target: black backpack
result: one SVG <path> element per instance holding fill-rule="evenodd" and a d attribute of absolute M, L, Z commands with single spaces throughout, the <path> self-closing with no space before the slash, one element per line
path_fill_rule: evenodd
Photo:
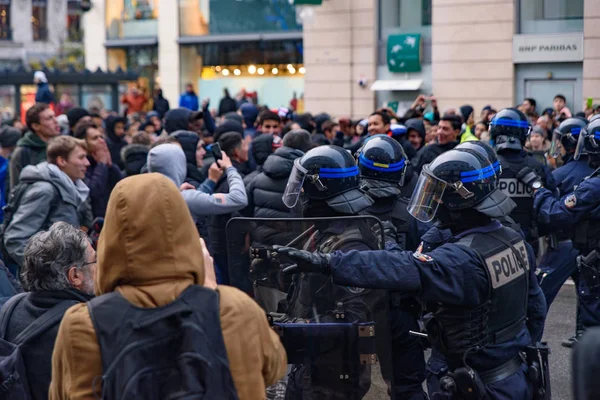
<path fill-rule="evenodd" d="M 12 190 L 8 199 L 7 204 L 3 207 L 4 215 L 4 219 L 0 228 L 0 248 L 2 253 L 2 257 L 6 264 L 18 265 L 16 261 L 14 261 L 5 248 L 4 239 L 4 235 L 16 212 L 24 195 L 29 187 L 34 184 L 38 180 L 21 180 Z M 44 225 L 47 225 L 49 219 L 58 206 L 60 195 L 57 188 L 52 184 L 54 195 L 50 205 L 50 211 Z M 47 229 L 47 226 L 43 226 L 42 229 Z"/>
<path fill-rule="evenodd" d="M 191 285 L 173 302 L 160 308 L 141 308 L 133 306 L 117 292 L 108 293 L 93 299 L 87 303 L 101 352 L 103 375 L 94 379 L 93 392 L 97 395 L 101 386 L 101 399 L 143 399 L 147 400 L 180 399 L 205 399 L 234 400 L 238 399 L 230 371 L 220 323 L 218 292 L 196 285 Z"/>
<path fill-rule="evenodd" d="M 75 301 L 64 301 L 57 304 L 35 320 L 11 342 L 6 341 L 6 335 L 10 319 L 15 308 L 29 293 L 22 293 L 11 297 L 3 307 L 0 315 L 0 398 L 4 400 L 29 400 L 33 398 L 30 392 L 30 387 L 27 379 L 26 368 L 20 346 L 29 342 L 45 332 L 54 325 L 60 323 L 66 310 L 79 302 Z"/>

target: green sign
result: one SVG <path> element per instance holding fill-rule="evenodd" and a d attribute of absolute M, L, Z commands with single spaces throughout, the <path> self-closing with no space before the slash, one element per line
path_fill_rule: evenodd
<path fill-rule="evenodd" d="M 322 4 L 322 0 L 294 0 L 294 4 L 297 5 L 320 5 Z"/>
<path fill-rule="evenodd" d="M 421 71 L 421 55 L 422 51 L 421 34 L 401 34 L 399 35 L 389 35 L 387 45 L 387 58 L 388 68 L 390 72 L 417 72 Z"/>

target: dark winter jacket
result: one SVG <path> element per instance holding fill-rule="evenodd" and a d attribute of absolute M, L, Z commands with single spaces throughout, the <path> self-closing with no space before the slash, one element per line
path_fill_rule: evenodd
<path fill-rule="evenodd" d="M 436 157 L 445 152 L 452 149 L 457 146 L 460 142 L 454 141 L 441 145 L 437 143 L 432 143 L 425 146 L 420 150 L 412 163 L 415 169 L 415 173 L 420 173 L 424 165 L 431 163 Z"/>
<path fill-rule="evenodd" d="M 23 137 L 17 142 L 17 147 L 10 158 L 9 167 L 10 191 L 19 181 L 19 177 L 22 170 L 29 165 L 34 165 L 46 160 L 46 153 L 47 143 L 40 139 L 36 134 L 31 131 L 27 131 Z"/>
<path fill-rule="evenodd" d="M 227 222 L 234 216 L 241 216 L 240 212 L 231 214 L 215 215 L 210 216 L 208 221 L 209 243 L 209 249 L 212 255 L 226 257 L 227 252 L 226 231 Z M 214 193 L 229 193 L 229 185 L 227 177 L 227 172 L 221 178 L 217 184 Z M 250 171 L 247 163 L 238 163 L 232 160 L 233 165 L 242 178 L 251 172 Z"/>
<path fill-rule="evenodd" d="M 107 117 L 105 121 L 106 137 L 106 142 L 111 155 L 112 162 L 118 166 L 121 170 L 125 170 L 125 165 L 121 158 L 121 150 L 128 144 L 123 137 L 120 137 L 115 134 L 114 130 L 117 123 L 120 122 L 125 124 L 126 120 L 122 117 L 112 115 Z"/>
<path fill-rule="evenodd" d="M 91 202 L 92 213 L 94 218 L 105 216 L 108 201 L 113 188 L 122 178 L 122 174 L 119 168 L 114 163 L 109 167 L 108 165 L 96 162 L 92 157 L 88 156 L 90 165 L 87 169 L 84 182 L 90 190 L 89 195 Z"/>
<path fill-rule="evenodd" d="M 235 112 L 237 109 L 237 104 L 235 100 L 230 96 L 225 96 L 227 97 L 224 97 L 220 100 L 218 116 L 222 116 L 228 113 L 229 112 Z"/>
<path fill-rule="evenodd" d="M 9 320 L 8 329 L 4 337 L 8 342 L 12 341 L 35 320 L 57 304 L 67 300 L 74 304 L 86 302 L 92 298 L 75 289 L 69 289 L 61 291 L 44 291 L 32 292 L 19 300 Z M 22 354 L 26 368 L 30 391 L 34 400 L 48 399 L 48 391 L 51 380 L 52 354 L 60 323 L 57 323 L 35 339 L 21 347 Z"/>
<path fill-rule="evenodd" d="M 170 106 L 168 100 L 163 97 L 162 93 L 161 93 L 154 98 L 153 110 L 155 111 L 159 114 L 159 118 L 163 118 L 166 113 L 170 110 Z"/>
<path fill-rule="evenodd" d="M 126 177 L 136 175 L 141 173 L 142 168 L 146 163 L 147 157 L 149 150 L 149 146 L 138 144 L 130 144 L 121 149 L 121 160 L 125 166 L 124 173 Z"/>
<path fill-rule="evenodd" d="M 281 147 L 268 157 L 263 166 L 262 171 L 246 188 L 248 195 L 249 203 L 253 208 L 253 216 L 259 218 L 286 218 L 290 217 L 290 209 L 283 204 L 282 197 L 285 191 L 286 185 L 293 168 L 294 160 L 304 155 L 303 151 L 286 147 Z M 255 239 L 263 243 L 274 243 L 273 238 L 278 232 L 274 229 L 270 229 L 268 226 L 264 225 L 257 228 Z"/>
<path fill-rule="evenodd" d="M 35 102 L 38 103 L 45 103 L 47 104 L 54 103 L 55 100 L 54 95 L 51 91 L 48 83 L 41 82 L 37 84 L 37 91 L 35 97 Z"/>

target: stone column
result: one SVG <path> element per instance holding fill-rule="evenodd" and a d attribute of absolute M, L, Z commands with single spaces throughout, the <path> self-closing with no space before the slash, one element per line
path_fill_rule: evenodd
<path fill-rule="evenodd" d="M 362 89 L 357 83 L 359 78 L 364 77 L 371 84 L 376 78 L 376 30 L 377 26 L 376 9 L 377 0 L 329 0 L 314 8 L 314 21 L 305 23 L 303 28 L 304 48 L 304 64 L 307 71 L 305 77 L 305 110 L 312 113 L 324 111 L 336 116 L 348 116 L 355 117 L 366 116 L 374 110 L 375 94 L 367 87 Z"/>
<path fill-rule="evenodd" d="M 484 106 L 490 104 L 496 107 L 510 106 L 514 104 L 514 67 L 512 59 L 512 41 L 514 30 L 515 7 L 512 0 L 433 0 L 432 9 L 432 78 L 433 92 L 437 97 L 441 109 L 469 104 L 473 106 L 477 115 Z"/>
<path fill-rule="evenodd" d="M 94 71 L 98 68 L 105 70 L 107 69 L 107 51 L 104 45 L 107 35 L 105 17 L 105 9 L 106 5 L 105 0 L 93 0 L 91 10 L 83 14 L 82 22 L 84 33 L 84 39 L 85 65 L 87 69 Z"/>
<path fill-rule="evenodd" d="M 583 71 L 582 106 L 584 106 L 587 98 L 594 98 L 594 104 L 600 103 L 600 0 L 585 0 L 584 5 L 584 52 Z"/>
<path fill-rule="evenodd" d="M 158 36 L 160 40 L 158 48 L 158 60 L 160 83 L 164 96 L 170 103 L 172 108 L 177 107 L 180 91 L 180 64 L 179 45 L 177 42 L 179 35 L 179 18 L 178 1 L 159 1 L 158 12 Z"/>

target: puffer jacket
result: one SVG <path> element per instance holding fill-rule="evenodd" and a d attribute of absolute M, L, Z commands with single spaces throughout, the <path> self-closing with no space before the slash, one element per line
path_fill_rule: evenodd
<path fill-rule="evenodd" d="M 23 252 L 26 244 L 30 237 L 41 230 L 48 229 L 54 222 L 63 221 L 78 227 L 85 224 L 83 216 L 89 206 L 86 202 L 89 195 L 89 190 L 82 180 L 74 182 L 55 165 L 43 162 L 37 165 L 26 167 L 21 174 L 21 181 L 32 181 L 31 185 L 26 190 L 4 234 L 4 242 L 6 250 L 19 266 L 23 261 Z"/>
<path fill-rule="evenodd" d="M 257 218 L 291 218 L 290 209 L 283 204 L 282 197 L 285 191 L 286 185 L 293 168 L 294 160 L 305 155 L 302 151 L 286 147 L 281 147 L 268 157 L 263 166 L 263 172 L 258 175 L 251 184 L 247 185 L 246 189 L 248 193 L 249 200 L 253 208 L 253 216 Z M 260 224 L 254 232 L 254 240 L 263 244 L 283 244 L 276 228 L 271 227 L 267 224 Z"/>
<path fill-rule="evenodd" d="M 203 285 L 205 281 L 205 267 L 202 247 L 193 221 L 178 189 L 172 181 L 161 174 L 151 173 L 123 179 L 114 189 L 108 205 L 106 219 L 98 246 L 98 259 L 95 289 L 97 295 L 116 291 L 132 304 L 142 308 L 164 307 L 176 300 L 185 289 L 194 284 Z M 264 311 L 249 297 L 232 287 L 218 286 L 221 327 L 232 377 L 240 400 L 265 399 L 265 387 L 274 383 L 285 374 L 287 361 L 285 351 L 277 335 L 270 329 Z M 103 371 L 100 349 L 87 305 L 79 304 L 67 310 L 59 328 L 52 359 L 52 380 L 49 393 L 50 400 L 93 400 L 100 394 Z"/>

